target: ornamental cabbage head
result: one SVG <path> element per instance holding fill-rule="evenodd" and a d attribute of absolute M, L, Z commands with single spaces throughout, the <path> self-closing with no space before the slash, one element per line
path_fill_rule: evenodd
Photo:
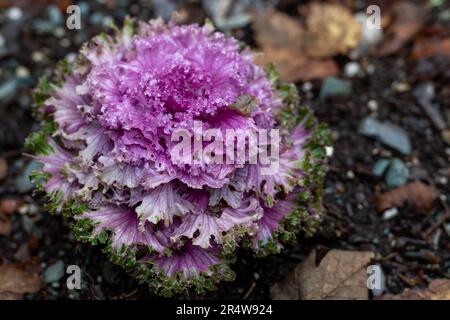
<path fill-rule="evenodd" d="M 145 23 L 127 19 L 122 29 L 116 29 L 113 35 L 102 34 L 83 45 L 74 63 L 62 62 L 51 81 L 42 78 L 35 92 L 35 113 L 41 124 L 41 130 L 30 135 L 26 143 L 34 153 L 33 157 L 44 164 L 42 171 L 32 174 L 37 186 L 47 193 L 49 210 L 63 213 L 71 218 L 74 233 L 80 240 L 103 246 L 113 261 L 121 265 L 156 292 L 165 295 L 184 292 L 190 288 L 200 292 L 213 288 L 220 280 L 232 280 L 234 275 L 230 267 L 235 261 L 235 253 L 238 247 L 248 248 L 260 256 L 281 251 L 283 242 L 294 240 L 297 232 L 302 231 L 308 235 L 314 231 L 320 218 L 322 186 L 327 130 L 316 121 L 308 108 L 300 106 L 295 86 L 281 82 L 273 66 L 261 67 L 254 63 L 255 54 L 232 37 L 228 37 L 209 26 L 165 24 L 161 19 Z M 237 152 L 239 148 L 244 149 L 244 157 L 238 161 L 226 151 Z M 182 157 L 176 151 L 182 139 L 187 144 Z M 275 170 L 266 170 L 269 163 L 254 153 L 276 163 Z M 265 139 L 262 133 L 273 132 L 278 133 Z M 199 135 L 199 131 L 208 133 L 206 137 Z M 186 150 L 194 153 L 186 158 Z M 228 140 L 230 131 L 235 134 Z"/>

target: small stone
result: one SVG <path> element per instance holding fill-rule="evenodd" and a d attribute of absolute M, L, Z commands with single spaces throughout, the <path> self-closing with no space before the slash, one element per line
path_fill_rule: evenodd
<path fill-rule="evenodd" d="M 446 232 L 449 237 L 450 237 L 450 223 L 446 223 L 444 227 Z"/>
<path fill-rule="evenodd" d="M 354 179 L 355 177 L 355 175 L 353 171 L 349 170 L 346 174 L 348 179 Z"/>
<path fill-rule="evenodd" d="M 446 186 L 448 184 L 448 180 L 447 177 L 443 176 L 438 177 L 436 179 L 437 183 L 442 184 L 440 185 Z"/>
<path fill-rule="evenodd" d="M 5 158 L 0 158 L 0 181 L 2 181 L 7 176 L 8 172 L 8 164 Z"/>
<path fill-rule="evenodd" d="M 70 47 L 71 43 L 69 39 L 65 38 L 64 38 L 62 39 L 61 39 L 60 43 L 61 47 L 66 48 Z"/>
<path fill-rule="evenodd" d="M 384 211 L 382 219 L 385 221 L 389 220 L 393 218 L 399 214 L 398 209 L 395 207 L 388 209 L 385 211 Z"/>
<path fill-rule="evenodd" d="M 361 73 L 361 66 L 356 62 L 348 62 L 344 67 L 344 75 L 349 78 L 351 78 L 357 76 Z"/>
<path fill-rule="evenodd" d="M 45 58 L 43 53 L 39 51 L 34 51 L 31 56 L 31 57 L 34 62 L 39 63 L 43 61 L 44 59 Z"/>
<path fill-rule="evenodd" d="M 165 20 L 169 20 L 170 19 L 173 12 L 177 9 L 176 5 L 174 1 L 160 0 L 154 0 L 153 3 L 153 7 L 155 11 L 156 15 L 161 17 Z M 217 1 L 218 3 L 221 1 Z"/>
<path fill-rule="evenodd" d="M 304 83 L 303 82 L 302 89 L 304 92 L 308 92 L 312 90 L 313 86 L 311 82 L 308 81 Z"/>
<path fill-rule="evenodd" d="M 399 159 L 396 158 L 391 161 L 388 169 L 385 176 L 385 181 L 388 186 L 388 187 L 393 188 L 401 186 L 405 184 L 408 180 L 409 174 L 409 170 L 405 164 L 404 163 L 404 162 Z"/>
<path fill-rule="evenodd" d="M 79 5 L 82 16 L 87 16 L 88 12 L 89 14 L 90 7 L 88 3 L 86 2 L 78 2 L 78 7 Z"/>
<path fill-rule="evenodd" d="M 450 9 L 448 9 L 441 11 L 439 14 L 438 19 L 441 21 L 446 22 L 450 21 Z"/>
<path fill-rule="evenodd" d="M 30 72 L 26 67 L 22 66 L 18 66 L 16 70 L 16 76 L 20 78 L 28 78 L 30 76 Z"/>
<path fill-rule="evenodd" d="M 378 110 L 378 103 L 377 101 L 372 99 L 373 100 L 369 100 L 367 104 L 368 107 L 371 112 L 377 112 Z"/>
<path fill-rule="evenodd" d="M 410 91 L 411 87 L 409 83 L 405 82 L 397 82 L 392 85 L 392 86 L 395 91 L 400 92 L 405 92 Z"/>
<path fill-rule="evenodd" d="M 319 96 L 319 97 L 322 101 L 331 96 L 347 96 L 351 94 L 352 92 L 352 87 L 351 82 L 343 80 L 333 77 L 327 77 L 322 85 Z"/>
<path fill-rule="evenodd" d="M 375 65 L 371 64 L 369 64 L 368 66 L 367 64 L 366 71 L 369 75 L 373 75 L 375 73 L 376 69 Z"/>
<path fill-rule="evenodd" d="M 386 159 L 379 159 L 375 164 L 372 169 L 372 174 L 375 176 L 379 177 L 383 176 L 388 167 L 390 163 L 390 160 Z"/>
<path fill-rule="evenodd" d="M 376 138 L 386 145 L 402 153 L 407 155 L 411 153 L 412 149 L 410 140 L 405 130 L 398 126 L 392 123 L 388 122 L 381 122 L 372 117 L 366 117 L 362 122 L 359 129 L 359 132 L 364 135 Z"/>
<path fill-rule="evenodd" d="M 57 6 L 56 5 L 52 5 L 47 8 L 47 14 L 49 18 L 51 23 L 54 25 L 61 25 L 63 22 L 64 18 L 61 12 Z"/>
<path fill-rule="evenodd" d="M 22 18 L 23 14 L 22 10 L 18 7 L 12 7 L 7 11 L 7 15 L 8 19 L 12 20 L 14 21 L 19 20 Z"/>
<path fill-rule="evenodd" d="M 31 218 L 26 215 L 22 215 L 22 227 L 27 233 L 28 234 L 33 234 L 35 230 L 35 226 L 34 222 Z"/>
<path fill-rule="evenodd" d="M 325 149 L 326 155 L 327 157 L 331 157 L 334 153 L 334 148 L 331 146 L 326 146 Z"/>
<path fill-rule="evenodd" d="M 64 263 L 62 260 L 58 260 L 57 262 L 53 264 L 46 268 L 44 272 L 44 281 L 47 283 L 51 283 L 59 281 L 64 275 Z"/>
<path fill-rule="evenodd" d="M 39 163 L 35 161 L 30 161 L 23 171 L 19 176 L 17 176 L 14 182 L 16 188 L 19 193 L 25 193 L 31 191 L 34 187 L 29 178 L 30 174 L 34 171 L 38 171 L 42 169 L 42 164 Z"/>
<path fill-rule="evenodd" d="M 425 82 L 416 87 L 413 92 L 414 96 L 418 99 L 425 99 L 426 101 L 430 101 L 434 99 L 435 97 L 435 89 L 433 84 L 429 82 Z"/>
<path fill-rule="evenodd" d="M 103 20 L 104 15 L 98 12 L 96 12 L 91 15 L 90 15 L 89 19 L 89 23 L 92 25 L 96 26 L 101 24 Z"/>
<path fill-rule="evenodd" d="M 7 104 L 15 95 L 18 89 L 18 83 L 17 79 L 13 77 L 0 85 L 0 98 L 1 104 Z"/>
<path fill-rule="evenodd" d="M 60 38 L 62 38 L 65 34 L 65 30 L 63 29 L 65 28 L 59 27 L 55 29 L 53 33 L 55 37 Z"/>
<path fill-rule="evenodd" d="M 103 27 L 107 28 L 111 27 L 112 24 L 113 26 L 114 20 L 111 16 L 105 16 L 102 21 L 102 23 Z"/>

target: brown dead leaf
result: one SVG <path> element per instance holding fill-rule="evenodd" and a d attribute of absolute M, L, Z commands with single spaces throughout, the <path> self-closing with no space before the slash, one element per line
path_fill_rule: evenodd
<path fill-rule="evenodd" d="M 18 294 L 9 292 L 0 292 L 0 299 L 1 301 L 6 300 L 21 300 L 23 296 L 22 294 Z"/>
<path fill-rule="evenodd" d="M 274 49 L 277 48 L 285 49 L 289 48 L 293 51 L 298 51 L 302 49 L 302 41 L 304 30 L 298 21 L 286 14 L 276 11 L 268 11 L 266 12 L 256 14 L 253 19 L 253 28 L 255 32 L 256 41 L 261 47 Z"/>
<path fill-rule="evenodd" d="M 450 57 L 450 37 L 445 38 L 433 37 L 431 38 L 422 38 L 416 41 L 413 48 L 411 55 L 412 59 L 416 59 L 428 57 L 439 56 L 446 56 Z"/>
<path fill-rule="evenodd" d="M 353 16 L 349 9 L 338 4 L 318 3 L 312 3 L 309 8 L 309 12 L 306 18 L 307 31 L 305 35 L 304 47 L 308 55 L 315 58 L 331 57 L 340 54 L 345 54 L 351 49 L 357 47 L 362 37 L 362 26 Z"/>
<path fill-rule="evenodd" d="M 382 194 L 376 197 L 375 204 L 377 211 L 382 212 L 390 208 L 400 206 L 406 203 L 408 203 L 414 206 L 424 212 L 428 212 L 432 208 L 435 201 L 438 196 L 438 192 L 432 187 L 420 182 L 413 182 Z"/>
<path fill-rule="evenodd" d="M 427 19 L 427 14 L 423 7 L 408 1 L 401 1 L 393 4 L 388 13 L 391 17 L 391 23 L 389 26 L 384 38 L 379 47 L 375 49 L 375 53 L 380 56 L 387 56 L 395 53 L 413 38 L 423 27 Z"/>
<path fill-rule="evenodd" d="M 402 293 L 397 295 L 387 294 L 377 298 L 377 299 L 382 300 L 450 300 L 450 279 L 437 279 L 432 281 L 429 285 L 427 289 L 417 290 L 405 289 Z"/>
<path fill-rule="evenodd" d="M 292 273 L 279 283 L 275 284 L 271 290 L 272 298 L 276 300 L 304 300 L 327 299 L 333 300 L 342 299 L 354 299 L 367 300 L 368 296 L 366 267 L 374 256 L 373 252 L 361 251 L 330 250 L 317 266 L 316 262 L 317 248 L 308 256 L 306 260 L 297 266 Z"/>
<path fill-rule="evenodd" d="M 339 71 L 335 62 L 331 59 L 326 59 L 324 60 L 307 58 L 307 57 L 294 51 L 287 49 L 274 49 L 266 48 L 263 55 L 255 59 L 256 64 L 265 65 L 269 63 L 274 63 L 280 73 L 281 78 L 285 81 L 296 81 L 301 80 L 306 81 L 314 79 L 321 79 L 330 76 L 336 76 Z"/>
<path fill-rule="evenodd" d="M 270 63 L 274 63 L 277 67 L 280 73 L 281 79 L 285 81 L 292 81 L 318 79 L 324 78 L 328 76 L 336 76 L 338 72 L 338 68 L 333 59 L 316 59 L 306 56 L 303 47 L 304 30 L 297 20 L 283 13 L 274 11 L 266 11 L 266 12 L 255 15 L 253 21 L 253 29 L 255 33 L 256 40 L 262 49 L 264 54 L 256 59 L 256 63 L 263 65 Z"/>
<path fill-rule="evenodd" d="M 40 290 L 42 286 L 42 280 L 39 275 L 32 271 L 32 269 L 20 267 L 19 265 L 13 264 L 7 264 L 5 265 L 0 265 L 0 294 L 6 296 L 10 295 L 16 297 L 25 293 L 34 293 Z"/>

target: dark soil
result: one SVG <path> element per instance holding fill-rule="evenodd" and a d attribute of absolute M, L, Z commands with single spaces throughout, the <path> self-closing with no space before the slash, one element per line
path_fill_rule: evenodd
<path fill-rule="evenodd" d="M 312 91 L 304 91 L 302 82 L 298 84 L 303 103 L 311 106 L 319 119 L 329 125 L 334 135 L 334 153 L 329 163 L 324 203 L 326 210 L 321 229 L 314 237 L 307 239 L 299 235 L 297 244 L 288 246 L 282 254 L 259 259 L 244 251 L 239 252 L 237 262 L 234 266 L 237 276 L 234 282 L 221 284 L 217 291 L 198 298 L 219 299 L 270 299 L 270 287 L 288 273 L 317 246 L 350 250 L 371 250 L 377 253 L 375 262 L 381 265 L 386 276 L 386 293 L 401 293 L 405 288 L 426 286 L 431 279 L 450 277 L 450 236 L 443 227 L 447 222 L 438 224 L 440 218 L 448 211 L 449 179 L 449 148 L 420 107 L 412 93 L 413 87 L 427 79 L 435 85 L 436 100 L 440 101 L 442 110 L 450 110 L 449 76 L 444 73 L 449 66 L 435 60 L 414 62 L 409 59 L 410 47 L 405 47 L 394 56 L 387 58 L 365 56 L 358 62 L 374 66 L 374 73 L 360 78 L 352 78 L 353 94 L 345 98 L 335 98 L 322 102 L 318 98 L 321 82 L 313 82 Z M 123 271 L 109 262 L 99 248 L 75 242 L 63 217 L 48 215 L 41 207 L 43 200 L 38 196 L 32 198 L 29 192 L 19 193 L 14 183 L 28 159 L 22 156 L 24 137 L 35 128 L 31 115 L 31 90 L 41 75 L 51 73 L 57 62 L 71 52 L 75 52 L 82 42 L 102 30 L 101 26 L 85 23 L 81 31 L 67 31 L 61 39 L 54 35 L 54 30 L 40 35 L 32 26 L 36 20 L 46 18 L 45 6 L 23 6 L 24 18 L 18 22 L 7 21 L 0 10 L 0 31 L 7 44 L 7 51 L 0 51 L 0 84 L 12 79 L 20 67 L 24 67 L 31 73 L 19 83 L 19 87 L 9 99 L 0 101 L 0 156 L 7 159 L 9 166 L 7 178 L 0 183 L 0 199 L 13 199 L 22 203 L 23 211 L 12 215 L 13 229 L 9 237 L 0 236 L 0 262 L 11 263 L 35 257 L 43 268 L 61 259 L 66 265 L 77 264 L 83 269 L 83 289 L 68 291 L 63 280 L 58 284 L 48 285 L 36 294 L 25 296 L 30 299 L 97 299 L 154 298 L 145 287 L 137 284 Z M 374 208 L 374 195 L 386 190 L 383 180 L 372 175 L 372 166 L 382 157 L 401 159 L 410 166 L 411 173 L 410 180 L 421 180 L 436 187 L 442 196 L 431 212 L 423 213 L 410 206 L 400 207 L 398 216 L 386 221 Z M 357 132 L 362 119 L 373 113 L 366 104 L 371 99 L 378 101 L 378 120 L 389 120 L 403 127 L 408 133 L 413 145 L 413 153 L 407 157 Z M 132 0 L 125 7 L 90 4 L 89 16 L 98 13 L 112 16 L 118 23 L 127 13 L 136 11 L 141 19 L 150 19 L 154 14 L 150 8 L 142 7 Z M 191 4 L 189 8 L 190 20 L 201 20 L 205 14 L 200 7 Z M 251 28 L 235 31 L 236 36 L 253 44 Z M 284 1 L 280 8 L 296 16 L 294 1 Z M 405 82 L 411 88 L 400 93 L 393 88 L 393 83 Z M 339 56 L 341 70 L 349 58 Z M 68 44 L 62 39 L 71 39 Z"/>

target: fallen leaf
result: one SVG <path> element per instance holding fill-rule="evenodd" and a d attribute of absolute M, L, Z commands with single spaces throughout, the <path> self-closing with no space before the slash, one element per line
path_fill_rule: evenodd
<path fill-rule="evenodd" d="M 437 56 L 446 56 L 450 57 L 450 37 L 445 38 L 435 37 L 431 38 L 422 38 L 416 41 L 414 44 L 411 56 L 414 59 Z"/>
<path fill-rule="evenodd" d="M 405 289 L 401 294 L 395 295 L 390 294 L 382 295 L 376 299 L 383 300 L 450 300 L 450 279 L 437 279 L 432 281 L 429 285 L 427 289 L 418 290 L 418 289 L 413 290 L 409 289 Z"/>
<path fill-rule="evenodd" d="M 342 299 L 352 299 L 367 300 L 368 296 L 366 267 L 374 256 L 373 252 L 361 251 L 357 251 L 331 250 L 325 255 L 318 265 L 316 263 L 318 251 L 317 248 L 308 256 L 306 260 L 297 266 L 292 273 L 279 283 L 275 284 L 271 290 L 272 298 L 276 300 L 302 300 L 329 299 L 333 300 Z"/>
<path fill-rule="evenodd" d="M 289 49 L 272 49 L 266 48 L 263 55 L 255 59 L 256 64 L 265 65 L 269 63 L 274 63 L 280 73 L 281 78 L 285 81 L 292 82 L 300 80 L 306 81 L 314 79 L 322 79 L 331 76 L 337 76 L 339 72 L 338 66 L 333 59 L 312 59 Z"/>
<path fill-rule="evenodd" d="M 375 49 L 375 53 L 380 56 L 387 56 L 395 53 L 413 38 L 423 27 L 427 19 L 427 12 L 420 6 L 408 1 L 401 1 L 393 4 L 388 13 L 391 17 L 391 23 L 388 28 L 383 40 L 380 44 L 380 46 Z"/>
<path fill-rule="evenodd" d="M 353 16 L 350 10 L 338 4 L 316 3 L 312 3 L 309 7 L 309 12 L 306 18 L 307 31 L 305 35 L 304 46 L 307 54 L 312 57 L 318 58 L 331 57 L 340 54 L 345 54 L 351 49 L 357 47 L 362 38 L 362 26 Z"/>
<path fill-rule="evenodd" d="M 42 280 L 38 274 L 34 273 L 31 269 L 27 269 L 15 264 L 5 264 L 0 266 L 0 296 L 5 296 L 18 297 L 23 294 L 28 293 L 34 293 L 38 291 L 42 288 Z"/>
<path fill-rule="evenodd" d="M 255 37 L 264 54 L 256 58 L 255 62 L 261 65 L 265 65 L 269 63 L 273 63 L 277 66 L 282 80 L 291 82 L 292 81 L 318 79 L 324 78 L 330 76 L 336 76 L 338 73 L 338 68 L 334 60 L 330 59 L 317 59 L 306 56 L 303 47 L 304 30 L 297 20 L 283 13 L 275 11 L 264 11 L 266 12 L 256 14 L 253 19 L 253 29 L 255 33 Z"/>
<path fill-rule="evenodd" d="M 432 208 L 435 201 L 438 196 L 438 192 L 432 187 L 420 182 L 413 182 L 382 194 L 376 197 L 375 202 L 376 209 L 380 212 L 382 212 L 389 208 L 401 206 L 406 203 L 408 203 L 414 206 L 418 209 L 424 212 L 428 212 Z"/>
<path fill-rule="evenodd" d="M 275 48 L 287 49 L 288 48 L 293 51 L 297 51 L 302 50 L 302 40 L 304 32 L 303 28 L 297 20 L 286 14 L 276 11 L 268 11 L 255 14 L 253 20 L 253 29 L 255 32 L 255 37 L 257 42 L 261 47 L 274 49 Z"/>
<path fill-rule="evenodd" d="M 0 300 L 21 300 L 23 296 L 22 294 L 18 294 L 9 292 L 0 292 Z"/>

